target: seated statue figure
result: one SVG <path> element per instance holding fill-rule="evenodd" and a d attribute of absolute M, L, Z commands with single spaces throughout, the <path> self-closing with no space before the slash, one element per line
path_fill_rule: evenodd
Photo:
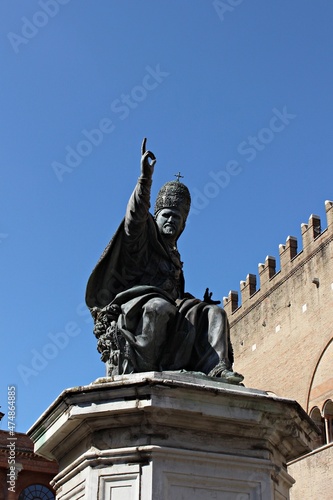
<path fill-rule="evenodd" d="M 228 383 L 237 384 L 242 382 L 243 376 L 232 370 L 233 352 L 230 340 L 228 320 L 225 311 L 214 302 L 207 289 L 203 301 L 184 292 L 183 264 L 177 249 L 177 241 L 184 229 L 191 202 L 189 190 L 179 179 L 164 184 L 157 197 L 153 215 L 149 212 L 152 177 L 156 160 L 154 154 L 146 149 L 146 138 L 142 145 L 141 174 L 128 203 L 125 218 L 103 253 L 89 279 L 86 294 L 86 301 L 95 321 L 94 333 L 98 339 L 98 349 L 108 367 L 108 375 L 153 371 L 180 371 L 199 372 Z"/>

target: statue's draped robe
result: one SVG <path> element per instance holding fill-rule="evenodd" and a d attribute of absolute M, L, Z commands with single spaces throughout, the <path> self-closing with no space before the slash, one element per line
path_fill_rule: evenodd
<path fill-rule="evenodd" d="M 224 361 L 227 368 L 231 368 L 233 360 L 232 349 L 230 342 L 228 321 L 225 313 L 220 307 L 203 302 L 184 292 L 184 281 L 180 257 L 176 248 L 171 248 L 160 234 L 154 219 L 149 212 L 151 179 L 140 177 L 128 204 L 125 218 L 102 255 L 88 282 L 86 296 L 86 301 L 89 308 L 102 308 L 111 303 L 119 305 L 121 310 L 117 323 L 118 328 L 129 344 L 133 371 L 140 372 L 154 370 L 158 371 L 183 369 L 191 371 L 198 371 L 208 374 L 220 361 Z"/>

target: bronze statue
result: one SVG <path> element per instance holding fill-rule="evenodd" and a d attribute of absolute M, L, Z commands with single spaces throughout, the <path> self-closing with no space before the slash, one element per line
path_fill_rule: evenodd
<path fill-rule="evenodd" d="M 185 293 L 181 259 L 177 249 L 177 241 L 185 227 L 191 200 L 188 188 L 178 180 L 166 183 L 161 189 L 157 197 L 153 216 L 149 211 L 152 180 L 156 159 L 153 153 L 146 150 L 146 138 L 142 143 L 141 174 L 128 203 L 125 218 L 99 260 L 87 283 L 86 302 L 95 320 L 94 330 L 103 361 L 108 362 L 108 375 L 150 371 L 180 370 L 203 373 L 229 383 L 239 384 L 244 377 L 232 370 L 233 352 L 229 334 L 229 325 L 225 311 L 218 306 L 207 289 L 203 301 Z"/>

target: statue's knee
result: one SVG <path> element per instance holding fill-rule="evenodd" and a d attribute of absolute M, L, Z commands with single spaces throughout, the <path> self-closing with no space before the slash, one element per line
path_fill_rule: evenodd
<path fill-rule="evenodd" d="M 209 312 L 209 316 L 213 318 L 220 318 L 224 321 L 225 320 L 227 316 L 225 310 L 220 307 L 217 305 L 210 305 Z"/>
<path fill-rule="evenodd" d="M 145 311 L 148 313 L 154 313 L 160 316 L 167 315 L 173 315 L 176 310 L 175 306 L 174 306 L 164 299 L 162 298 L 157 297 L 148 301 L 146 305 L 145 306 Z"/>

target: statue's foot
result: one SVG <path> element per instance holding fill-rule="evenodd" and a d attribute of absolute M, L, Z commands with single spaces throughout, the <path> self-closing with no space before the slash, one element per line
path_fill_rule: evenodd
<path fill-rule="evenodd" d="M 220 362 L 209 372 L 208 376 L 221 379 L 222 383 L 223 382 L 229 383 L 237 385 L 241 383 L 244 380 L 244 376 L 238 373 L 231 370 L 227 369 L 225 364 L 224 362 Z"/>
<path fill-rule="evenodd" d="M 237 372 L 226 370 L 224 370 L 221 374 L 220 376 L 221 380 L 227 382 L 225 383 L 229 383 L 237 385 L 241 383 L 244 379 L 244 376 L 240 374 Z"/>

